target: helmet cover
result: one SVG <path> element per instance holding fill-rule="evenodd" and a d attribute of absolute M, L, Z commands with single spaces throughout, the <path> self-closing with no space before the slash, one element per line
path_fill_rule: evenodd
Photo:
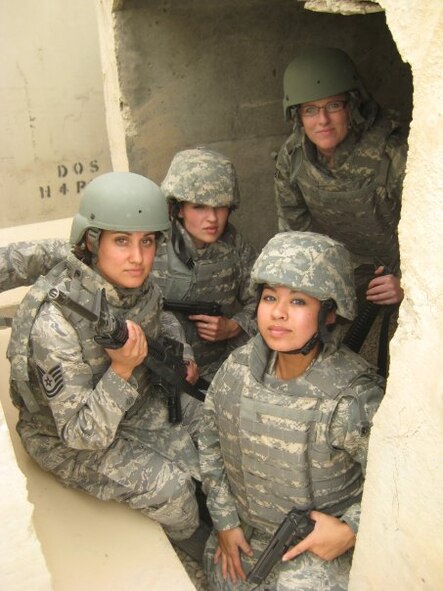
<path fill-rule="evenodd" d="M 174 157 L 161 187 L 168 200 L 174 202 L 187 202 L 215 207 L 227 207 L 234 209 L 239 206 L 240 199 L 236 173 L 233 165 L 226 157 L 219 153 L 205 148 L 199 147 L 178 152 Z"/>
<path fill-rule="evenodd" d="M 327 236 L 311 232 L 297 232 L 293 231 L 276 234 L 263 249 L 256 261 L 251 273 L 251 280 L 253 289 L 262 284 L 267 284 L 275 286 L 284 286 L 305 293 L 322 301 L 333 299 L 337 306 L 337 314 L 351 321 L 356 316 L 356 300 L 353 268 L 350 255 L 344 245 Z"/>

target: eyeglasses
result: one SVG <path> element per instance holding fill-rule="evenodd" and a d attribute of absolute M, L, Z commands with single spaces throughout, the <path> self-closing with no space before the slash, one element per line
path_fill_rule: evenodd
<path fill-rule="evenodd" d="M 299 106 L 297 110 L 298 114 L 302 117 L 313 117 L 318 116 L 321 110 L 323 110 L 327 113 L 330 114 L 342 111 L 346 106 L 349 100 L 334 100 L 321 107 L 314 105 L 305 105 Z"/>

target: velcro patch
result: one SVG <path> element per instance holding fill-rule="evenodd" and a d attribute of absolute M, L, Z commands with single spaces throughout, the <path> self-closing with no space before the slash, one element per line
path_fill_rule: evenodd
<path fill-rule="evenodd" d="M 46 371 L 38 365 L 37 366 L 38 374 L 40 382 L 48 398 L 53 398 L 63 389 L 64 385 L 62 370 L 60 363 L 48 371 Z"/>

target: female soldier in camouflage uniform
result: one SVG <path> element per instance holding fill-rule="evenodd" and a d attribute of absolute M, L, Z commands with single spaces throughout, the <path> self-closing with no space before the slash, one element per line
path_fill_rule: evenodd
<path fill-rule="evenodd" d="M 323 233 L 343 242 L 353 257 L 359 306 L 367 299 L 378 304 L 396 304 L 402 300 L 403 294 L 398 277 L 399 265 L 399 252 L 397 232 L 401 203 L 401 195 L 407 152 L 405 134 L 391 114 L 385 114 L 368 94 L 349 56 L 339 49 L 315 48 L 300 51 L 286 69 L 284 76 L 284 111 L 286 119 L 294 122 L 293 132 L 281 148 L 277 160 L 275 176 L 275 188 L 279 230 L 313 231 Z M 391 274 L 381 275 L 384 265 L 391 269 Z"/>
<path fill-rule="evenodd" d="M 201 376 L 210 380 L 230 351 L 257 330 L 253 316 L 256 301 L 249 291 L 250 272 L 256 257 L 254 249 L 228 221 L 230 212 L 239 206 L 240 200 L 235 170 L 231 162 L 219 153 L 203 148 L 178 151 L 161 186 L 169 201 L 172 224 L 170 240 L 158 246 L 151 277 L 160 287 L 165 297 L 172 300 L 216 302 L 222 306 L 222 316 L 200 315 L 188 316 L 176 313 L 185 330 L 187 342 L 192 346 Z M 50 240 L 12 244 L 0 250 L 0 289 L 8 289 L 29 283 L 56 264 L 65 248 L 63 241 Z"/>
<path fill-rule="evenodd" d="M 358 528 L 370 423 L 383 395 L 383 379 L 360 357 L 338 343 L 334 323 L 337 315 L 350 320 L 355 316 L 355 297 L 350 257 L 343 245 L 325 236 L 309 232 L 289 232 L 276 235 L 264 248 L 253 267 L 252 280 L 259 293 L 257 320 L 259 332 L 249 343 L 233 352 L 217 373 L 207 394 L 199 445 L 201 471 L 209 509 L 215 526 L 205 550 L 205 565 L 212 590 L 252 590 L 254 585 L 245 581 L 245 577 L 290 509 L 310 510 L 310 518 L 316 523 L 313 531 L 284 555 L 284 562 L 277 562 L 261 589 L 284 591 L 301 590 L 346 590 L 355 537 Z"/>
<path fill-rule="evenodd" d="M 166 298 L 174 300 L 216 302 L 222 306 L 222 315 L 216 316 L 201 314 L 187 316 L 180 313 L 175 314 L 184 327 L 187 341 L 192 347 L 201 376 L 210 380 L 230 351 L 256 331 L 254 319 L 255 299 L 249 290 L 250 274 L 255 258 L 255 253 L 252 247 L 228 221 L 230 212 L 239 206 L 240 200 L 235 170 L 231 162 L 219 153 L 203 148 L 197 148 L 178 152 L 173 159 L 161 187 L 169 202 L 172 224 L 170 241 L 159 248 L 154 265 L 153 276 Z"/>
<path fill-rule="evenodd" d="M 95 178 L 86 188 L 78 213 L 74 218 L 70 240 L 75 249 L 64 261 L 32 287 L 21 305 L 14 321 L 8 356 L 11 362 L 11 394 L 20 414 L 17 429 L 26 450 L 42 468 L 55 474 L 63 484 L 82 490 L 103 500 L 113 499 L 125 503 L 162 524 L 169 535 L 178 540 L 188 538 L 198 526 L 198 512 L 192 477 L 198 478 L 197 453 L 189 435 L 182 426 L 169 424 L 166 396 L 152 385 L 150 372 L 141 364 L 149 352 L 149 338 L 156 338 L 162 332 L 177 337 L 179 332 L 172 330 L 176 320 L 170 317 L 171 327 L 166 322 L 166 314 L 161 311 L 161 293 L 149 277 L 158 243 L 169 226 L 166 201 L 158 186 L 142 176 L 131 173 L 108 173 Z M 50 287 L 60 288 L 85 307 L 90 305 L 98 289 L 105 288 L 111 312 L 127 323 L 129 338 L 121 349 L 105 349 L 94 340 L 95 330 L 89 321 L 45 299 Z"/>

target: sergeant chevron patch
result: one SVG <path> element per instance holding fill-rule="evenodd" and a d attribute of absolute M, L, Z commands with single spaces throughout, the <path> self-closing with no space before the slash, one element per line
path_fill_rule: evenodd
<path fill-rule="evenodd" d="M 38 365 L 37 366 L 38 374 L 40 382 L 48 398 L 54 397 L 63 389 L 64 385 L 63 377 L 62 372 L 62 368 L 60 364 L 58 364 L 48 371 L 46 371 Z"/>

